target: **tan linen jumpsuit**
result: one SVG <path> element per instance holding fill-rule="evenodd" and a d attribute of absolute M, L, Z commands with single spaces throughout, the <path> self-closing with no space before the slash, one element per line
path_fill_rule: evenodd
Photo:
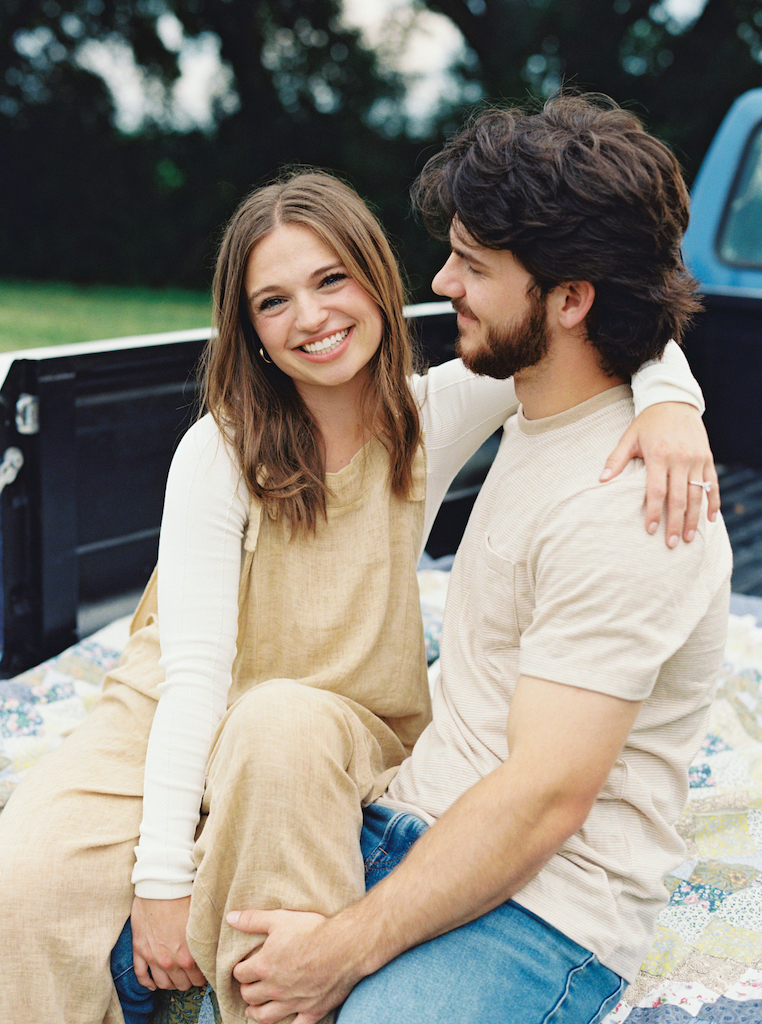
<path fill-rule="evenodd" d="M 288 527 L 251 506 L 240 585 L 238 647 L 227 711 L 212 741 L 194 858 L 197 866 L 188 930 L 191 953 L 216 992 L 224 1023 L 247 1020 L 232 969 L 258 942 L 224 923 L 226 911 L 248 907 L 306 909 L 331 914 L 362 894 L 365 876 L 358 842 L 363 806 L 379 796 L 431 716 L 415 566 L 422 536 L 425 498 L 425 458 L 422 448 L 416 456 L 414 488 L 407 500 L 394 497 L 388 483 L 388 454 L 379 440 L 372 440 L 343 471 L 327 476 L 331 497 L 316 534 L 290 539 Z M 71 1024 L 121 1024 L 123 1018 L 110 977 L 109 954 L 130 912 L 133 891 L 130 879 L 141 816 L 146 745 L 162 679 L 154 575 L 136 612 L 121 663 L 105 679 L 102 697 L 86 722 L 28 773 L 0 816 L 0 1020 L 22 1024 L 56 1020 Z"/>

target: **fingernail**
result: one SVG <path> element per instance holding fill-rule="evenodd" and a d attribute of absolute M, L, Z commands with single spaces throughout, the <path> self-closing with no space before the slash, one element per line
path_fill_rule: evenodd
<path fill-rule="evenodd" d="M 690 542 L 694 539 L 696 534 L 695 530 L 689 530 L 685 538 L 687 542 Z"/>
<path fill-rule="evenodd" d="M 679 541 L 679 537 L 676 535 L 671 535 L 668 541 L 668 545 L 670 548 L 674 548 L 678 545 Z"/>
<path fill-rule="evenodd" d="M 605 468 L 600 477 L 600 482 L 604 482 L 611 478 L 613 471 L 609 468 Z"/>
<path fill-rule="evenodd" d="M 227 914 L 226 917 L 227 922 L 232 925 L 236 925 L 240 918 L 242 912 L 236 911 L 232 911 Z"/>
<path fill-rule="evenodd" d="M 718 513 L 714 512 L 710 514 L 709 518 L 711 522 L 715 522 L 717 518 L 717 514 Z"/>
<path fill-rule="evenodd" d="M 658 528 L 658 521 L 654 521 L 649 523 L 647 527 L 647 532 L 652 535 L 655 534 Z"/>

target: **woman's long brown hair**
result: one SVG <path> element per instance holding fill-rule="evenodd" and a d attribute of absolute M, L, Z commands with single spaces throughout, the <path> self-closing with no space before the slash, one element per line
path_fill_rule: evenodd
<path fill-rule="evenodd" d="M 308 227 L 337 254 L 349 274 L 377 302 L 383 318 L 382 341 L 369 364 L 370 382 L 364 403 L 371 430 L 379 433 L 390 455 L 390 483 L 394 493 L 405 497 L 411 488 L 413 459 L 421 438 L 420 418 L 407 379 L 413 370 L 413 346 L 409 327 L 403 316 L 404 290 L 397 263 L 381 226 L 360 197 L 339 179 L 322 171 L 297 170 L 257 190 L 244 200 L 227 226 L 218 257 L 213 287 L 215 329 L 202 361 L 204 402 L 239 461 L 248 489 L 270 515 L 287 517 L 293 536 L 301 527 L 314 532 L 320 515 L 325 516 L 327 491 L 324 456 L 319 432 L 290 377 L 258 356 L 260 344 L 251 323 L 243 283 L 249 257 L 256 244 L 280 224 L 293 223 Z"/>

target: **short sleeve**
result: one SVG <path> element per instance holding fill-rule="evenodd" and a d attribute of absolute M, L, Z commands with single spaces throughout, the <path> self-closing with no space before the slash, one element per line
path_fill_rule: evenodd
<path fill-rule="evenodd" d="M 665 543 L 663 529 L 652 537 L 642 526 L 644 471 L 641 465 L 616 481 L 573 496 L 552 511 L 536 536 L 527 568 L 527 585 L 534 588 L 532 617 L 520 640 L 520 673 L 632 700 L 648 698 L 663 665 L 681 648 L 706 613 L 730 572 L 730 556 L 722 523 L 701 522 L 694 542 L 669 549 Z"/>

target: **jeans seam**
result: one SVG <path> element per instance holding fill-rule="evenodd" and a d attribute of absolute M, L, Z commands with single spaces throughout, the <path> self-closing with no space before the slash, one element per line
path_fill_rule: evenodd
<path fill-rule="evenodd" d="M 131 964 L 124 968 L 120 973 L 116 974 L 112 974 L 113 981 L 115 982 L 119 980 L 129 973 L 133 968 L 133 964 Z"/>
<path fill-rule="evenodd" d="M 556 1003 L 540 1024 L 553 1024 L 553 1020 L 569 994 L 571 982 L 575 976 L 594 961 L 599 962 L 592 952 L 582 963 L 576 965 L 568 971 L 565 988 Z M 605 1004 L 615 996 L 623 993 L 626 984 L 621 977 L 615 989 L 601 1000 L 598 1007 L 593 1015 L 589 1020 L 588 1024 L 599 1019 L 601 1010 Z"/>
<path fill-rule="evenodd" d="M 624 979 L 620 979 L 620 981 L 614 992 L 604 999 L 603 998 L 593 1019 L 600 1017 L 600 1013 L 605 1004 L 615 997 L 621 997 L 627 985 Z"/>
<path fill-rule="evenodd" d="M 590 954 L 582 963 L 575 965 L 572 969 L 567 972 L 566 982 L 564 990 L 559 997 L 556 1003 L 543 1020 L 542 1024 L 552 1024 L 553 1018 L 563 1003 L 568 997 L 572 978 L 591 963 L 595 959 L 594 954 Z"/>

